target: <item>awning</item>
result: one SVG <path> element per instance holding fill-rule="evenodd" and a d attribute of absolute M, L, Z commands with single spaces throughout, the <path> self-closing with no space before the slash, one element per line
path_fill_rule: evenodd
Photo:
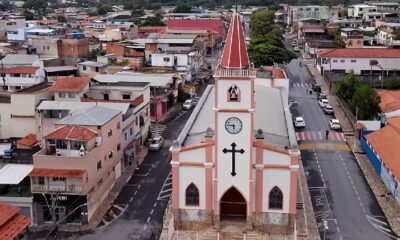
<path fill-rule="evenodd" d="M 18 184 L 32 171 L 33 167 L 33 165 L 29 164 L 7 164 L 2 168 L 0 170 L 0 184 Z"/>

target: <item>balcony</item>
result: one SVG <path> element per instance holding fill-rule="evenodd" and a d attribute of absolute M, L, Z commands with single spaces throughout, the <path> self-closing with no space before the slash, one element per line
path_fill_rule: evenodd
<path fill-rule="evenodd" d="M 31 191 L 36 193 L 47 192 L 67 193 L 81 194 L 82 192 L 83 187 L 81 185 L 71 184 L 61 184 L 57 185 L 53 184 L 49 185 L 43 184 L 32 184 L 31 189 Z"/>
<path fill-rule="evenodd" d="M 255 71 L 247 69 L 217 69 L 214 74 L 216 78 L 217 77 L 255 77 L 256 73 Z"/>

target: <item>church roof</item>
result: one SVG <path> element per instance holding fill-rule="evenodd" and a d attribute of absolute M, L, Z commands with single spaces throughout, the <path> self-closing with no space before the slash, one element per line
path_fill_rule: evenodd
<path fill-rule="evenodd" d="M 243 29 L 240 17 L 240 14 L 234 13 L 231 18 L 231 20 L 222 56 L 219 66 L 220 69 L 249 69 L 249 62 L 247 50 L 244 35 Z"/>

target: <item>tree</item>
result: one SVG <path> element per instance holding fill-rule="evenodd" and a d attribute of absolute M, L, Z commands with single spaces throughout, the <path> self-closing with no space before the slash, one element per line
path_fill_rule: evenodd
<path fill-rule="evenodd" d="M 103 3 L 101 3 L 97 5 L 97 12 L 99 15 L 103 15 L 108 13 L 111 9 L 111 6 L 109 4 Z"/>
<path fill-rule="evenodd" d="M 142 24 L 141 22 L 141 26 L 163 26 L 165 25 L 162 19 L 162 18 L 161 14 L 157 13 L 154 17 L 150 17 L 146 19 Z"/>
<path fill-rule="evenodd" d="M 260 10 L 253 12 L 251 16 L 250 21 L 251 36 L 264 35 L 265 35 L 271 31 L 274 27 L 274 23 L 275 15 L 274 11 Z"/>
<path fill-rule="evenodd" d="M 39 19 L 43 19 L 41 18 L 45 15 L 47 7 L 47 1 L 46 1 L 27 0 L 26 0 L 23 7 L 24 7 L 25 11 L 24 11 L 28 16 L 34 18 L 35 16 L 34 14 L 36 13 Z M 27 12 L 33 13 L 33 17 L 29 13 Z"/>
<path fill-rule="evenodd" d="M 373 89 L 367 84 L 363 84 L 358 86 L 351 101 L 350 108 L 354 114 L 355 113 L 356 113 L 358 109 L 358 114 L 357 118 L 359 119 L 366 120 L 371 120 L 375 119 L 380 110 L 379 103 L 380 105 L 380 98 L 376 91 Z"/>
<path fill-rule="evenodd" d="M 191 13 L 191 7 L 189 5 L 183 4 L 179 4 L 175 7 L 174 12 L 177 13 Z"/>
<path fill-rule="evenodd" d="M 343 79 L 338 82 L 336 86 L 336 94 L 341 98 L 347 102 L 350 102 L 352 99 L 355 93 L 358 86 L 358 84 L 355 74 L 354 76 L 354 72 L 350 72 L 350 73 L 346 75 Z"/>

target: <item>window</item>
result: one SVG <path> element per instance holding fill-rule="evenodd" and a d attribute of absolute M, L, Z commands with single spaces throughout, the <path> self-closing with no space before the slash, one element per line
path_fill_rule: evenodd
<path fill-rule="evenodd" d="M 337 60 L 332 60 L 333 63 L 337 63 Z"/>
<path fill-rule="evenodd" d="M 169 62 L 170 60 L 170 58 L 168 57 L 164 57 L 163 61 L 164 59 L 164 62 Z"/>
<path fill-rule="evenodd" d="M 270 191 L 269 196 L 269 208 L 272 209 L 282 209 L 283 207 L 283 195 L 280 189 L 276 186 Z"/>
<path fill-rule="evenodd" d="M 70 149 L 75 150 L 80 150 L 82 146 L 85 150 L 85 142 L 81 141 L 70 141 Z"/>
<path fill-rule="evenodd" d="M 44 177 L 38 177 L 38 181 L 40 185 L 43 185 L 44 183 Z"/>
<path fill-rule="evenodd" d="M 228 101 L 233 102 L 239 102 L 240 100 L 240 91 L 238 87 L 235 84 L 233 85 L 229 88 L 227 93 L 228 97 Z"/>
<path fill-rule="evenodd" d="M 85 70 L 87 69 L 85 65 L 82 65 L 82 66 L 83 71 L 87 71 Z"/>
<path fill-rule="evenodd" d="M 352 63 L 356 63 L 356 60 L 352 59 L 351 62 Z"/>
<path fill-rule="evenodd" d="M 186 205 L 197 206 L 199 205 L 199 192 L 197 187 L 192 183 L 187 187 L 186 192 Z"/>
<path fill-rule="evenodd" d="M 123 94 L 122 96 L 123 100 L 130 100 L 131 99 L 131 95 L 129 94 Z"/>
<path fill-rule="evenodd" d="M 127 141 L 128 137 L 127 131 L 126 133 L 125 131 L 124 136 L 125 141 Z"/>
<path fill-rule="evenodd" d="M 109 100 L 109 94 L 108 93 L 104 93 L 103 96 L 104 100 Z"/>
<path fill-rule="evenodd" d="M 65 140 L 56 140 L 56 148 L 59 149 L 67 149 L 68 147 L 68 142 Z"/>
<path fill-rule="evenodd" d="M 97 162 L 97 171 L 100 171 L 102 167 L 102 165 L 101 160 Z"/>
<path fill-rule="evenodd" d="M 111 161 L 113 157 L 113 151 L 109 151 L 108 157 Z"/>
<path fill-rule="evenodd" d="M 51 47 L 47 46 L 47 50 L 50 50 L 50 48 Z"/>
<path fill-rule="evenodd" d="M 76 94 L 74 93 L 68 93 L 68 97 L 71 98 L 75 98 Z"/>
<path fill-rule="evenodd" d="M 108 133 L 108 137 L 111 137 L 112 135 L 112 129 L 109 129 Z"/>
<path fill-rule="evenodd" d="M 59 181 L 65 181 L 65 177 L 54 177 L 52 178 L 54 182 Z"/>
<path fill-rule="evenodd" d="M 129 133 L 131 137 L 133 134 L 133 128 L 132 126 L 129 130 Z"/>
<path fill-rule="evenodd" d="M 120 151 L 121 147 L 121 146 L 120 142 L 117 146 L 117 151 Z"/>
<path fill-rule="evenodd" d="M 66 97 L 65 93 L 61 92 L 58 94 L 60 98 L 65 98 Z"/>
<path fill-rule="evenodd" d="M 99 72 L 99 68 L 97 66 L 96 68 L 96 72 Z"/>
<path fill-rule="evenodd" d="M 120 129 L 120 122 L 118 122 L 117 125 L 117 129 Z"/>
<path fill-rule="evenodd" d="M 343 59 L 339 61 L 342 63 L 345 63 L 345 60 Z"/>

